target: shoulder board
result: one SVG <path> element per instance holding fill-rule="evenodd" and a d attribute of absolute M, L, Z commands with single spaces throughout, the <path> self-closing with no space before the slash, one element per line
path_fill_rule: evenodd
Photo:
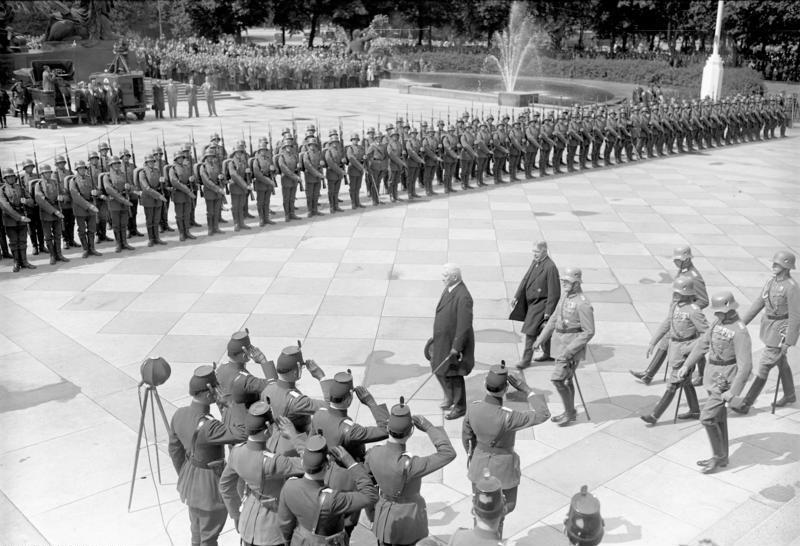
<path fill-rule="evenodd" d="M 507 407 L 503 406 L 501 406 L 501 409 L 505 412 L 509 413 L 513 413 L 513 410 Z"/>
<path fill-rule="evenodd" d="M 300 396 L 300 393 L 295 390 L 290 390 L 288 393 L 290 397 L 297 398 Z"/>
<path fill-rule="evenodd" d="M 350 418 L 345 418 L 342 422 L 346 425 L 353 427 L 354 423 Z"/>
<path fill-rule="evenodd" d="M 333 489 L 327 487 L 321 490 L 321 491 L 325 493 L 332 493 L 333 491 Z"/>
<path fill-rule="evenodd" d="M 275 454 L 273 452 L 267 451 L 266 450 L 262 452 L 265 458 L 274 458 Z"/>

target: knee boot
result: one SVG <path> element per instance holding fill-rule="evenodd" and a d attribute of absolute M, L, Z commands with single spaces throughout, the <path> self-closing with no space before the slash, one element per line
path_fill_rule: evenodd
<path fill-rule="evenodd" d="M 20 251 L 17 249 L 13 249 L 11 252 L 14 261 L 13 270 L 14 273 L 19 272 L 23 267 L 22 261 L 20 257 Z"/>
<path fill-rule="evenodd" d="M 66 263 L 68 263 L 70 260 L 64 256 L 60 245 L 56 239 L 54 242 L 55 251 L 57 260 Z"/>
<path fill-rule="evenodd" d="M 38 267 L 29 263 L 27 257 L 27 246 L 23 246 L 18 249 L 19 255 L 20 264 L 22 268 L 31 269 L 35 269 Z"/>
<path fill-rule="evenodd" d="M 729 447 L 728 430 L 727 409 L 723 407 L 722 414 L 722 418 L 719 422 L 721 435 L 720 442 L 720 453 L 722 466 L 727 466 L 729 459 Z"/>
<path fill-rule="evenodd" d="M 179 241 L 186 241 L 185 227 L 184 223 L 182 219 L 178 217 L 176 217 L 176 222 L 178 230 L 179 236 Z"/>
<path fill-rule="evenodd" d="M 207 214 L 207 232 L 208 236 L 210 236 L 214 235 L 214 228 L 213 215 L 211 214 Z"/>
<path fill-rule="evenodd" d="M 689 411 L 678 415 L 677 418 L 682 420 L 691 419 L 698 419 L 700 414 L 700 409 L 695 388 L 690 382 L 685 380 L 683 385 L 683 389 L 689 409 Z"/>
<path fill-rule="evenodd" d="M 79 233 L 79 238 L 83 251 L 82 258 L 87 259 L 91 254 L 89 250 L 89 246 L 87 242 L 87 237 L 86 233 Z"/>
<path fill-rule="evenodd" d="M 649 385 L 655 375 L 658 371 L 665 360 L 667 355 L 667 351 L 661 347 L 657 347 L 648 366 L 644 372 L 629 370 L 632 375 L 643 382 L 644 384 Z"/>
<path fill-rule="evenodd" d="M 727 466 L 728 462 L 725 456 L 725 448 L 723 445 L 723 435 L 721 423 L 715 420 L 709 423 L 703 423 L 707 433 L 712 450 L 712 458 L 697 461 L 697 464 L 702 467 L 702 473 L 706 474 L 714 472 L 717 468 Z"/>
<path fill-rule="evenodd" d="M 87 243 L 89 250 L 90 255 L 95 256 L 101 256 L 102 254 L 96 250 L 95 245 L 95 233 L 91 232 L 87 232 Z"/>
<path fill-rule="evenodd" d="M 147 231 L 148 241 L 147 246 L 150 247 L 154 246 L 156 243 L 154 232 L 157 229 L 153 226 L 149 225 L 147 227 Z"/>
<path fill-rule="evenodd" d="M 53 239 L 47 239 L 45 242 L 45 246 L 47 249 L 50 257 L 49 261 L 50 265 L 55 265 L 58 260 Z"/>
<path fill-rule="evenodd" d="M 122 249 L 132 251 L 136 249 L 132 246 L 128 244 L 127 234 L 124 227 L 121 227 L 120 230 L 121 245 Z"/>
<path fill-rule="evenodd" d="M 742 414 L 747 414 L 755 401 L 762 390 L 766 383 L 766 379 L 756 376 L 753 381 L 746 395 L 740 404 L 736 406 L 731 404 L 731 409 L 736 412 Z"/>
<path fill-rule="evenodd" d="M 117 229 L 113 229 L 113 234 L 115 242 L 115 253 L 120 253 L 122 250 L 121 236 L 119 230 Z"/>
<path fill-rule="evenodd" d="M 671 403 L 677 390 L 678 386 L 675 384 L 670 384 L 650 414 L 646 415 L 640 416 L 642 420 L 651 425 L 655 425 L 659 418 Z"/>
<path fill-rule="evenodd" d="M 778 365 L 780 381 L 782 388 L 783 396 L 775 402 L 775 407 L 781 407 L 796 402 L 796 397 L 792 371 L 784 355 L 781 363 Z"/>
<path fill-rule="evenodd" d="M 566 426 L 570 423 L 576 421 L 576 412 L 574 406 L 574 390 L 569 388 L 567 381 L 553 381 L 564 406 L 564 413 L 557 416 L 552 417 L 551 421 L 559 424 L 559 426 Z"/>
<path fill-rule="evenodd" d="M 156 244 L 161 245 L 166 245 L 167 243 L 160 238 L 160 231 L 159 229 L 156 225 L 153 230 L 154 237 L 155 241 Z"/>

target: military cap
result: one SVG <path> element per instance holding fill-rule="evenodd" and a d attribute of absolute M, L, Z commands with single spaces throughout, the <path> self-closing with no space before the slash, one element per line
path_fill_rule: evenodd
<path fill-rule="evenodd" d="M 540 117 L 540 113 L 538 112 L 533 112 L 533 116 L 534 118 L 538 118 Z"/>
<path fill-rule="evenodd" d="M 306 443 L 306 448 L 302 456 L 302 464 L 305 471 L 310 474 L 316 473 L 322 470 L 327 460 L 328 453 L 326 440 L 322 435 L 316 434 L 309 437 Z"/>
<path fill-rule="evenodd" d="M 62 163 L 66 163 L 66 158 L 65 160 L 64 156 L 58 155 L 55 161 L 56 166 L 57 165 Z"/>
<path fill-rule="evenodd" d="M 122 154 L 121 152 L 121 157 L 131 157 L 131 153 L 126 149 L 123 149 Z"/>
<path fill-rule="evenodd" d="M 357 133 L 353 133 L 350 138 L 351 141 L 358 140 L 360 140 L 360 138 L 358 134 Z"/>
<path fill-rule="evenodd" d="M 41 174 L 48 173 L 52 173 L 52 169 L 50 165 L 46 164 L 45 165 L 41 167 L 40 172 Z"/>
<path fill-rule="evenodd" d="M 504 361 L 499 365 L 495 365 L 491 367 L 489 372 L 486 377 L 485 381 L 486 389 L 491 392 L 499 392 L 506 388 L 508 381 L 508 373 Z"/>
<path fill-rule="evenodd" d="M 398 126 L 398 127 L 402 125 L 404 121 L 404 120 L 402 117 L 398 117 L 396 121 Z"/>
<path fill-rule="evenodd" d="M 278 358 L 276 365 L 276 369 L 278 373 L 286 373 L 295 369 L 298 364 L 302 364 L 304 362 L 301 350 L 298 346 L 295 345 L 284 348 Z"/>
<path fill-rule="evenodd" d="M 210 138 L 210 141 L 216 141 L 221 140 L 219 134 L 215 133 L 214 132 Z"/>
<path fill-rule="evenodd" d="M 673 293 L 679 294 L 683 296 L 692 296 L 696 294 L 693 281 L 690 277 L 684 276 L 678 276 L 673 282 L 672 289 Z"/>
<path fill-rule="evenodd" d="M 93 151 L 89 153 L 89 159 L 99 159 L 99 154 L 95 151 Z"/>
<path fill-rule="evenodd" d="M 193 396 L 208 390 L 208 385 L 217 386 L 218 382 L 214 370 L 212 366 L 204 365 L 195 369 L 193 375 L 190 380 L 189 387 L 189 394 Z"/>
<path fill-rule="evenodd" d="M 98 146 L 98 150 L 101 151 L 105 150 L 109 150 L 110 148 L 107 142 L 101 142 Z"/>
<path fill-rule="evenodd" d="M 387 428 L 390 435 L 400 438 L 407 436 L 413 426 L 410 409 L 404 402 L 403 396 L 400 399 L 400 403 L 392 407 L 389 418 Z"/>
<path fill-rule="evenodd" d="M 796 259 L 795 255 L 791 252 L 787 250 L 779 250 L 774 254 L 772 259 L 772 263 L 780 266 L 785 269 L 792 270 L 790 269 L 795 269 L 796 263 Z"/>
<path fill-rule="evenodd" d="M 406 123 L 404 124 L 403 125 L 403 129 L 410 129 L 412 128 L 410 124 Z"/>
<path fill-rule="evenodd" d="M 35 167 L 35 163 L 29 158 L 26 158 L 23 162 L 22 166 L 23 168 L 30 167 Z M 96 154 L 96 152 L 92 152 L 92 153 Z"/>
<path fill-rule="evenodd" d="M 247 434 L 253 436 L 267 429 L 267 425 L 273 421 L 273 418 L 269 402 L 265 401 L 257 401 L 250 406 L 245 417 L 245 427 Z"/>
<path fill-rule="evenodd" d="M 582 282 L 582 272 L 580 268 L 574 267 L 569 267 L 564 270 L 564 273 L 560 275 L 560 279 L 565 280 L 572 282 Z"/>
<path fill-rule="evenodd" d="M 427 127 L 428 125 L 427 121 L 423 120 L 421 123 L 421 127 Z"/>
<path fill-rule="evenodd" d="M 121 163 L 121 161 L 119 157 L 115 156 L 111 156 L 109 163 L 110 165 L 115 164 Z"/>
<path fill-rule="evenodd" d="M 461 117 L 464 119 L 469 119 L 470 117 L 470 116 L 469 112 L 465 111 L 464 110 Z"/>
<path fill-rule="evenodd" d="M 238 142 L 234 150 L 235 153 L 239 152 L 246 153 L 247 153 L 247 149 L 245 144 L 244 142 L 240 142 L 239 144 Z"/>
<path fill-rule="evenodd" d="M 435 130 L 432 126 L 427 129 L 427 134 L 435 134 Z"/>
<path fill-rule="evenodd" d="M 502 484 L 499 479 L 491 475 L 487 467 L 481 479 L 475 484 L 473 500 L 473 507 L 475 514 L 479 517 L 490 519 L 501 515 L 504 510 L 504 499 L 502 491 Z"/>
<path fill-rule="evenodd" d="M 479 124 L 479 128 L 486 128 L 488 127 L 486 123 L 484 122 L 480 122 Z"/>
<path fill-rule="evenodd" d="M 335 374 L 334 379 L 330 387 L 329 397 L 332 402 L 339 402 L 345 399 L 353 390 L 353 378 L 351 374 L 347 372 L 340 372 Z"/>
<path fill-rule="evenodd" d="M 452 125 L 449 125 L 447 129 L 448 132 L 454 132 L 456 131 L 456 127 Z"/>
<path fill-rule="evenodd" d="M 737 309 L 738 305 L 731 291 L 723 291 L 713 295 L 710 302 L 713 312 L 725 312 Z"/>
<path fill-rule="evenodd" d="M 2 172 L 2 177 L 4 178 L 8 177 L 17 176 L 12 168 L 4 168 Z"/>
<path fill-rule="evenodd" d="M 394 125 L 390 123 L 388 124 L 387 124 L 385 129 L 387 133 L 391 132 L 394 128 Z"/>
<path fill-rule="evenodd" d="M 236 331 L 231 337 L 227 345 L 227 352 L 228 356 L 234 356 L 240 354 L 243 350 L 251 348 L 251 343 L 248 331 Z"/>
<path fill-rule="evenodd" d="M 76 169 L 83 168 L 87 168 L 86 162 L 82 160 L 78 160 L 76 163 L 75 167 Z"/>

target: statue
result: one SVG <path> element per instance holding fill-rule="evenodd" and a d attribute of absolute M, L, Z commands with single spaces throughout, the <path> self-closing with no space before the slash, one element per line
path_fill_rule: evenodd
<path fill-rule="evenodd" d="M 115 38 L 110 19 L 110 13 L 114 0 L 80 0 L 77 4 L 68 10 L 50 14 L 50 21 L 45 36 L 45 41 L 67 41 L 79 39 L 89 39 L 106 40 Z"/>
<path fill-rule="evenodd" d="M 355 30 L 353 33 L 353 39 L 348 42 L 346 51 L 349 54 L 359 55 L 368 53 L 371 41 L 376 37 L 374 36 L 368 36 L 360 30 Z"/>

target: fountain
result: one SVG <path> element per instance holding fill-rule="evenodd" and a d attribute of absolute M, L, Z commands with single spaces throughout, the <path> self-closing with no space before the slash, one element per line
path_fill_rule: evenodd
<path fill-rule="evenodd" d="M 507 30 L 495 33 L 494 41 L 499 50 L 499 59 L 494 55 L 487 56 L 498 66 L 506 90 L 498 94 L 498 103 L 503 106 L 526 106 L 537 101 L 537 95 L 533 93 L 520 93 L 514 92 L 519 73 L 529 56 L 534 50 L 536 36 L 533 19 L 527 12 L 527 2 L 515 1 L 511 6 Z"/>

